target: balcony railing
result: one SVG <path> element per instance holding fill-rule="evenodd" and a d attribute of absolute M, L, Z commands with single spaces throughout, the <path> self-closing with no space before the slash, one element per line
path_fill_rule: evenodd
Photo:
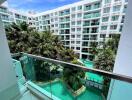
<path fill-rule="evenodd" d="M 105 95 L 106 98 L 109 89 L 110 83 L 114 81 L 125 82 L 126 84 L 131 83 L 132 83 L 132 77 L 130 77 L 114 73 L 108 72 L 101 70 L 99 70 L 94 68 L 94 63 L 89 61 L 83 60 L 78 60 L 84 65 L 71 64 L 70 62 L 66 62 L 58 60 L 56 60 L 44 57 L 32 55 L 33 54 L 19 53 L 21 54 L 16 54 L 12 55 L 13 58 L 17 60 L 21 63 L 24 76 L 28 82 L 28 80 L 29 80 L 33 82 L 41 88 L 41 90 L 47 91 L 49 93 L 48 95 L 52 100 L 55 96 L 56 97 L 62 100 L 84 100 L 88 98 L 92 98 L 95 100 L 104 100 L 102 96 Z"/>

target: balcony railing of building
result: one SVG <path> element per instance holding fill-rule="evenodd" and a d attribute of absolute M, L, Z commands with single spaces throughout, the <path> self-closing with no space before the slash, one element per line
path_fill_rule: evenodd
<path fill-rule="evenodd" d="M 55 97 L 60 99 L 63 100 L 84 100 L 87 98 L 93 98 L 93 100 L 104 100 L 107 96 L 108 91 L 110 86 L 110 83 L 113 81 L 125 82 L 127 84 L 131 84 L 132 82 L 132 77 L 130 77 L 114 73 L 101 70 L 97 69 L 94 68 L 94 64 L 92 64 L 92 62 L 84 60 L 79 60 L 80 63 L 82 63 L 81 65 L 73 64 L 69 62 L 59 61 L 61 60 L 56 60 L 44 57 L 34 55 L 25 53 L 17 53 L 19 54 L 14 54 L 13 53 L 12 58 L 15 59 L 21 63 L 22 68 L 24 77 L 28 81 L 30 80 L 34 84 L 42 90 L 40 91 L 46 91 L 46 94 L 49 98 L 54 99 Z M 32 84 L 32 89 L 36 87 L 33 87 L 33 86 Z M 31 85 L 31 84 L 27 84 L 30 85 Z"/>
<path fill-rule="evenodd" d="M 99 12 L 95 12 L 93 13 L 85 13 L 84 15 L 84 19 L 93 18 L 95 18 L 100 17 L 100 13 Z"/>

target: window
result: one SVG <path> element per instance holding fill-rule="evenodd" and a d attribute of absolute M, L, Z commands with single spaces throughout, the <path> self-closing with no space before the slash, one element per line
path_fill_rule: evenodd
<path fill-rule="evenodd" d="M 54 28 L 54 25 L 51 25 L 52 28 Z"/>
<path fill-rule="evenodd" d="M 90 35 L 90 40 L 97 40 L 97 35 Z"/>
<path fill-rule="evenodd" d="M 92 20 L 91 22 L 91 26 L 95 25 L 99 25 L 99 20 Z"/>
<path fill-rule="evenodd" d="M 67 41 L 66 40 L 65 45 L 69 45 L 69 43 L 71 42 Z"/>
<path fill-rule="evenodd" d="M 46 30 L 46 26 L 43 26 L 43 29 Z"/>
<path fill-rule="evenodd" d="M 106 34 L 100 34 L 100 38 L 105 38 L 106 36 Z"/>
<path fill-rule="evenodd" d="M 55 12 L 55 16 L 56 15 L 59 13 Z"/>
<path fill-rule="evenodd" d="M 81 21 L 77 21 L 77 25 L 81 25 Z"/>
<path fill-rule="evenodd" d="M 111 38 L 115 37 L 116 34 L 109 34 L 109 38 Z"/>
<path fill-rule="evenodd" d="M 114 2 L 118 2 L 122 0 L 120 0 L 114 0 Z"/>
<path fill-rule="evenodd" d="M 64 34 L 65 33 L 64 30 L 60 30 L 60 34 Z"/>
<path fill-rule="evenodd" d="M 121 24 L 122 23 L 124 23 L 125 17 L 126 16 L 122 16 Z"/>
<path fill-rule="evenodd" d="M 63 24 L 61 24 L 60 27 L 63 28 L 66 26 Z"/>
<path fill-rule="evenodd" d="M 70 14 L 70 9 L 68 9 L 66 10 L 61 11 L 60 10 L 59 15 L 62 16 Z"/>
<path fill-rule="evenodd" d="M 75 21 L 74 22 L 73 20 L 72 25 L 75 25 Z"/>
<path fill-rule="evenodd" d="M 68 29 L 66 29 L 65 32 L 65 34 L 70 34 L 70 30 Z"/>
<path fill-rule="evenodd" d="M 78 18 L 82 17 L 82 15 L 83 14 L 79 13 L 77 15 Z"/>
<path fill-rule="evenodd" d="M 36 17 L 35 20 L 38 21 L 38 17 Z"/>
<path fill-rule="evenodd" d="M 89 35 L 84 35 L 83 38 L 83 40 L 89 40 Z"/>
<path fill-rule="evenodd" d="M 60 36 L 61 40 L 64 40 L 64 36 Z"/>
<path fill-rule="evenodd" d="M 77 38 L 80 38 L 81 36 L 82 35 L 77 35 Z"/>
<path fill-rule="evenodd" d="M 76 50 L 80 50 L 80 47 L 76 47 Z M 79 42 L 80 42 L 80 41 L 79 40 Z"/>
<path fill-rule="evenodd" d="M 103 17 L 102 20 L 102 22 L 107 22 L 109 19 L 109 17 Z"/>
<path fill-rule="evenodd" d="M 119 17 L 117 14 L 116 16 L 112 16 L 111 22 L 112 21 L 116 21 L 120 18 Z"/>
<path fill-rule="evenodd" d="M 103 9 L 103 13 L 109 13 L 110 11 L 110 7 L 107 7 Z"/>
<path fill-rule="evenodd" d="M 80 41 L 76 41 L 76 44 L 80 44 Z"/>
<path fill-rule="evenodd" d="M 107 30 L 107 26 L 101 26 L 101 30 Z"/>
<path fill-rule="evenodd" d="M 105 4 L 110 3 L 111 3 L 111 0 L 105 0 L 104 4 L 105 2 Z"/>
<path fill-rule="evenodd" d="M 123 32 L 122 31 L 123 26 L 121 24 L 119 31 L 119 32 Z"/>
<path fill-rule="evenodd" d="M 81 30 L 81 28 L 77 28 L 77 31 L 80 32 Z"/>
<path fill-rule="evenodd" d="M 54 22 L 54 19 L 51 19 L 51 22 Z"/>
<path fill-rule="evenodd" d="M 85 12 L 87 10 L 91 10 L 91 5 L 86 5 L 84 8 Z"/>
<path fill-rule="evenodd" d="M 51 16 L 53 16 L 53 13 L 51 13 Z"/>
<path fill-rule="evenodd" d="M 39 19 L 41 19 L 41 16 L 39 16 Z"/>
<path fill-rule="evenodd" d="M 42 29 L 42 26 L 40 26 L 40 29 Z"/>
<path fill-rule="evenodd" d="M 77 9 L 74 7 L 72 7 L 72 11 L 75 11 Z"/>
<path fill-rule="evenodd" d="M 90 25 L 90 21 L 84 21 L 83 27 L 84 26 L 89 26 Z"/>
<path fill-rule="evenodd" d="M 110 28 L 112 30 L 116 30 L 117 29 L 117 25 L 111 25 Z"/>
<path fill-rule="evenodd" d="M 71 39 L 70 38 L 70 36 L 68 35 L 64 38 L 67 40 Z"/>
<path fill-rule="evenodd" d="M 75 28 L 72 28 L 71 31 L 74 32 L 75 32 Z"/>
<path fill-rule="evenodd" d="M 58 18 L 55 18 L 55 21 L 58 21 Z"/>
<path fill-rule="evenodd" d="M 121 11 L 120 10 L 121 6 L 119 5 L 115 6 L 113 6 L 113 12 Z"/>
<path fill-rule="evenodd" d="M 82 6 L 78 6 L 78 10 L 82 10 Z"/>
<path fill-rule="evenodd" d="M 100 12 L 98 11 L 99 12 L 94 12 L 92 13 L 92 17 L 99 17 L 100 16 Z"/>
<path fill-rule="evenodd" d="M 72 14 L 72 18 L 75 18 L 75 14 Z"/>
<path fill-rule="evenodd" d="M 100 7 L 100 3 L 96 3 L 95 5 L 94 3 L 94 9 L 96 9 Z"/>
<path fill-rule="evenodd" d="M 92 28 L 91 33 L 98 33 L 98 28 Z"/>
<path fill-rule="evenodd" d="M 76 41 L 71 41 L 71 44 L 74 44 L 75 42 Z"/>
<path fill-rule="evenodd" d="M 74 49 L 74 47 L 71 47 L 71 49 Z"/>
<path fill-rule="evenodd" d="M 92 13 L 84 13 L 84 19 L 91 18 L 92 17 Z"/>
<path fill-rule="evenodd" d="M 126 13 L 127 5 L 125 5 L 123 11 L 123 13 Z"/>
<path fill-rule="evenodd" d="M 58 27 L 58 24 L 55 24 L 55 27 Z"/>
<path fill-rule="evenodd" d="M 5 15 L 1 15 L 1 18 L 4 20 L 9 20 L 9 16 Z"/>
<path fill-rule="evenodd" d="M 83 41 L 82 46 L 88 46 L 88 42 L 84 42 Z"/>
<path fill-rule="evenodd" d="M 89 28 L 84 28 L 83 31 L 83 33 L 89 33 L 90 28 L 89 30 Z"/>
<path fill-rule="evenodd" d="M 75 38 L 75 35 L 71 35 L 71 38 Z"/>
<path fill-rule="evenodd" d="M 56 33 L 58 33 L 58 30 L 55 30 Z"/>

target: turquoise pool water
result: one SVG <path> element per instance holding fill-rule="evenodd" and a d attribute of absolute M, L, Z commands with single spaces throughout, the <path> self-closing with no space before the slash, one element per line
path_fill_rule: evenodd
<path fill-rule="evenodd" d="M 103 83 L 103 77 L 99 75 L 87 72 L 86 74 L 89 80 L 93 80 L 100 83 Z M 85 66 L 89 68 L 93 68 L 94 65 L 93 62 L 92 62 L 88 60 L 80 59 L 80 60 L 84 65 Z"/>
<path fill-rule="evenodd" d="M 46 91 L 51 92 L 52 91 L 52 94 L 60 98 L 61 100 L 74 100 L 74 97 L 69 92 L 66 88 L 65 85 L 63 83 L 59 81 L 55 82 L 51 84 L 51 89 L 50 89 L 50 84 L 46 84 L 46 85 L 41 86 L 43 89 L 45 89 Z M 52 90 L 51 90 L 52 89 Z"/>
<path fill-rule="evenodd" d="M 88 88 L 87 88 L 84 93 L 83 93 L 77 97 L 77 100 L 102 100 L 102 97 L 99 91 L 96 90 L 98 89 Z"/>
<path fill-rule="evenodd" d="M 61 81 L 56 81 L 58 82 L 53 82 L 51 85 L 51 90 L 50 88 L 50 84 L 42 85 L 41 87 L 47 91 L 50 92 L 52 91 L 52 94 L 57 97 L 61 99 L 62 100 L 102 100 L 101 97 L 101 95 L 99 91 L 88 88 L 80 95 L 76 97 L 73 97 L 71 93 L 70 93 L 66 87 Z"/>

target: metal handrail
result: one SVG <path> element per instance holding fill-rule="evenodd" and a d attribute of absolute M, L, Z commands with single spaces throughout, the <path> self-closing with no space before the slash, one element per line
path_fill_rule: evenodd
<path fill-rule="evenodd" d="M 25 55 L 29 57 L 44 61 L 50 62 L 55 64 L 59 64 L 65 67 L 65 66 L 68 67 L 74 68 L 72 67 L 76 68 L 74 67 L 79 68 L 80 68 L 85 71 L 97 74 L 101 75 L 106 76 L 113 79 L 124 81 L 131 83 L 132 83 L 132 77 L 124 75 L 111 72 L 101 70 L 93 68 L 89 68 L 84 66 L 74 64 L 67 62 L 62 61 L 53 59 L 40 56 L 36 56 L 36 55 L 29 54 L 22 52 L 21 53 L 17 53 L 16 55 L 19 56 L 17 55 L 21 56 L 19 55 Z M 16 54 L 12 54 L 12 56 L 16 56 L 14 55 Z"/>

